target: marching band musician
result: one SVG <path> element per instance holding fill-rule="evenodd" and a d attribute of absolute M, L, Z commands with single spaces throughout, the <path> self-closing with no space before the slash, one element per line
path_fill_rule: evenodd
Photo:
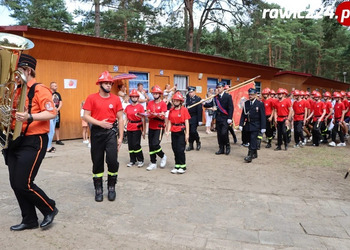
<path fill-rule="evenodd" d="M 188 108 L 189 113 L 191 117 L 189 121 L 190 128 L 189 137 L 189 145 L 186 150 L 186 151 L 190 151 L 194 149 L 193 143 L 195 140 L 197 145 L 195 150 L 199 151 L 201 147 L 201 144 L 199 135 L 197 129 L 197 127 L 202 125 L 202 105 L 197 105 L 197 106 L 190 108 Z M 186 97 L 186 105 L 184 106 L 188 107 L 201 101 L 201 97 L 197 96 L 195 91 L 196 89 L 195 87 L 189 86 L 188 89 L 188 93 Z"/>
<path fill-rule="evenodd" d="M 25 105 L 26 108 L 24 112 L 16 112 L 15 116 L 17 121 L 23 122 L 22 131 L 22 135 L 10 143 L 7 153 L 6 160 L 9 170 L 9 177 L 11 186 L 15 194 L 21 210 L 22 220 L 20 224 L 11 226 L 10 230 L 19 231 L 38 227 L 38 218 L 36 212 L 37 207 L 45 217 L 39 226 L 44 229 L 51 225 L 58 212 L 55 201 L 50 198 L 33 182 L 38 172 L 43 159 L 45 157 L 48 141 L 48 134 L 50 126 L 50 119 L 55 118 L 56 114 L 50 89 L 41 84 L 36 84 L 35 74 L 36 64 L 36 58 L 26 54 L 21 54 L 18 65 L 18 70 L 26 76 L 28 89 Z M 21 92 L 16 92 L 17 96 Z M 16 90 L 20 91 L 21 87 Z"/>
<path fill-rule="evenodd" d="M 181 107 L 184 99 L 180 92 L 177 92 L 173 95 L 172 100 L 174 107 L 170 109 L 166 128 L 167 132 L 167 136 L 169 135 L 169 131 L 171 131 L 171 143 L 175 158 L 175 166 L 171 172 L 171 173 L 176 174 L 181 174 L 185 173 L 187 168 L 186 166 L 185 149 L 186 143 L 189 139 L 189 123 L 190 115 L 186 107 Z"/>
<path fill-rule="evenodd" d="M 119 167 L 118 156 L 118 152 L 123 140 L 124 127 L 123 116 L 123 108 L 119 97 L 110 93 L 114 81 L 108 71 L 103 71 L 95 85 L 99 85 L 99 92 L 89 95 L 83 107 L 84 111 L 84 118 L 88 123 L 92 124 L 91 131 L 91 157 L 93 165 L 92 169 L 93 175 L 93 179 L 95 190 L 95 201 L 99 202 L 103 201 L 103 187 L 104 163 L 105 153 L 108 170 L 108 180 L 107 184 L 108 188 L 108 201 L 114 201 L 116 197 L 115 187 L 117 180 Z M 118 121 L 119 139 L 117 136 L 116 119 Z"/>
<path fill-rule="evenodd" d="M 141 134 L 145 140 L 145 118 L 137 115 L 144 112 L 143 106 L 138 102 L 139 94 L 136 89 L 133 89 L 130 94 L 131 104 L 126 107 L 124 111 L 126 115 L 127 127 L 128 147 L 129 151 L 130 161 L 126 166 L 130 167 L 134 166 L 137 161 L 137 165 L 140 169 L 144 164 L 144 158 L 141 146 Z"/>
<path fill-rule="evenodd" d="M 149 115 L 149 128 L 148 132 L 149 150 L 150 158 L 151 162 L 146 170 L 150 171 L 157 168 L 157 154 L 161 158 L 160 167 L 164 168 L 166 164 L 167 157 L 162 150 L 160 144 L 163 132 L 165 125 L 165 114 L 167 111 L 167 107 L 166 103 L 162 100 L 161 96 L 163 92 L 159 86 L 155 85 L 152 89 L 151 92 L 154 98 L 154 100 L 148 102 L 147 107 L 147 112 Z"/>
<path fill-rule="evenodd" d="M 214 99 L 217 107 L 216 116 L 216 121 L 217 137 L 219 146 L 219 150 L 215 154 L 217 155 L 224 154 L 228 155 L 230 152 L 230 145 L 228 133 L 228 127 L 232 122 L 233 112 L 234 110 L 232 98 L 230 94 L 224 92 L 225 82 L 218 82 L 216 88 L 218 91 L 218 95 Z"/>
<path fill-rule="evenodd" d="M 260 101 L 256 99 L 257 93 L 256 89 L 250 88 L 248 91 L 249 96 L 249 100 L 245 101 L 240 120 L 239 129 L 243 132 L 243 126 L 246 132 L 249 136 L 249 146 L 248 155 L 243 159 L 249 163 L 255 158 L 257 158 L 257 139 L 259 133 L 264 134 L 266 131 L 266 118 L 264 104 Z"/>

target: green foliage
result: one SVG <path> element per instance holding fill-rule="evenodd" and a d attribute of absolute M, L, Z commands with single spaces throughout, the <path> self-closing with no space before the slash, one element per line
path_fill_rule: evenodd
<path fill-rule="evenodd" d="M 73 18 L 71 14 L 66 9 L 64 0 L 49 0 L 51 1 L 43 0 L 3 0 L 1 3 L 6 6 L 12 12 L 10 16 L 18 20 L 18 25 L 28 25 L 34 27 L 63 31 L 64 30 L 69 30 L 71 25 L 73 24 Z"/>

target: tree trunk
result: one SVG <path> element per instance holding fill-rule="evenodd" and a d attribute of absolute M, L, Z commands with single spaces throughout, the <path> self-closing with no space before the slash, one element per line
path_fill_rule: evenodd
<path fill-rule="evenodd" d="M 269 40 L 268 47 L 268 54 L 269 62 L 269 66 L 272 66 L 272 52 L 271 43 Z"/>
<path fill-rule="evenodd" d="M 95 24 L 94 28 L 95 30 L 95 35 L 96 37 L 100 37 L 100 1 L 98 0 L 94 0 L 95 10 Z"/>
<path fill-rule="evenodd" d="M 185 0 L 185 6 L 187 10 L 189 19 L 188 34 L 187 46 L 187 50 L 191 52 L 193 51 L 193 46 L 194 30 L 194 26 L 193 9 L 193 4 L 194 0 Z"/>

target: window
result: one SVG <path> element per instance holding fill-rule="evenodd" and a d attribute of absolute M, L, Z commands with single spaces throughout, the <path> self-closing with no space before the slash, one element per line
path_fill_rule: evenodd
<path fill-rule="evenodd" d="M 178 86 L 177 87 L 177 91 L 178 89 L 185 97 L 186 91 L 187 93 L 188 81 L 188 76 L 180 75 L 174 75 L 174 85 Z"/>
<path fill-rule="evenodd" d="M 255 88 L 259 94 L 260 92 L 261 94 L 261 82 L 255 82 Z"/>
<path fill-rule="evenodd" d="M 231 80 L 227 79 L 221 79 L 221 82 L 225 82 L 225 85 L 231 86 Z"/>
<path fill-rule="evenodd" d="M 211 88 L 213 88 L 215 91 L 216 87 L 217 83 L 218 83 L 218 79 L 216 78 L 207 78 L 207 91 Z"/>
<path fill-rule="evenodd" d="M 143 88 L 147 91 L 149 90 L 149 80 L 148 73 L 134 72 L 130 72 L 128 73 L 133 74 L 137 76 L 137 78 L 129 80 L 129 91 L 131 91 L 133 89 L 137 89 L 137 85 L 138 83 L 142 83 L 143 84 Z"/>

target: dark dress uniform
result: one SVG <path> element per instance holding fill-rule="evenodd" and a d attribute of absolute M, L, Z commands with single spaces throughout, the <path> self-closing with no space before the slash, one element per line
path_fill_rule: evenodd
<path fill-rule="evenodd" d="M 224 92 L 222 95 L 217 95 L 214 99 L 215 103 L 217 107 L 216 116 L 216 122 L 217 136 L 219 147 L 219 151 L 216 152 L 216 154 L 224 154 L 224 153 L 228 155 L 230 152 L 230 145 L 228 133 L 228 120 L 232 120 L 233 112 L 234 110 L 232 98 L 230 94 Z M 220 82 L 216 85 L 222 87 L 226 84 Z M 225 149 L 226 146 L 226 151 Z"/>
<path fill-rule="evenodd" d="M 186 150 L 187 151 L 193 150 L 194 149 L 193 144 L 195 140 L 197 144 L 196 150 L 200 150 L 201 146 L 200 138 L 197 129 L 199 122 L 202 122 L 202 115 L 203 111 L 202 109 L 202 105 L 199 104 L 196 106 L 188 109 L 189 113 L 191 117 L 189 121 L 190 128 L 189 129 L 189 145 Z M 185 107 L 188 107 L 192 105 L 201 101 L 201 98 L 196 95 L 192 97 L 190 97 L 187 93 L 186 99 L 186 103 Z M 195 87 L 190 87 L 189 86 L 188 91 L 195 91 Z"/>
<path fill-rule="evenodd" d="M 248 156 L 244 158 L 246 162 L 251 162 L 253 158 L 257 158 L 257 138 L 262 129 L 266 130 L 266 118 L 264 104 L 260 101 L 254 99 L 253 101 L 248 100 L 244 104 L 240 121 L 240 125 L 249 136 L 249 147 Z"/>

